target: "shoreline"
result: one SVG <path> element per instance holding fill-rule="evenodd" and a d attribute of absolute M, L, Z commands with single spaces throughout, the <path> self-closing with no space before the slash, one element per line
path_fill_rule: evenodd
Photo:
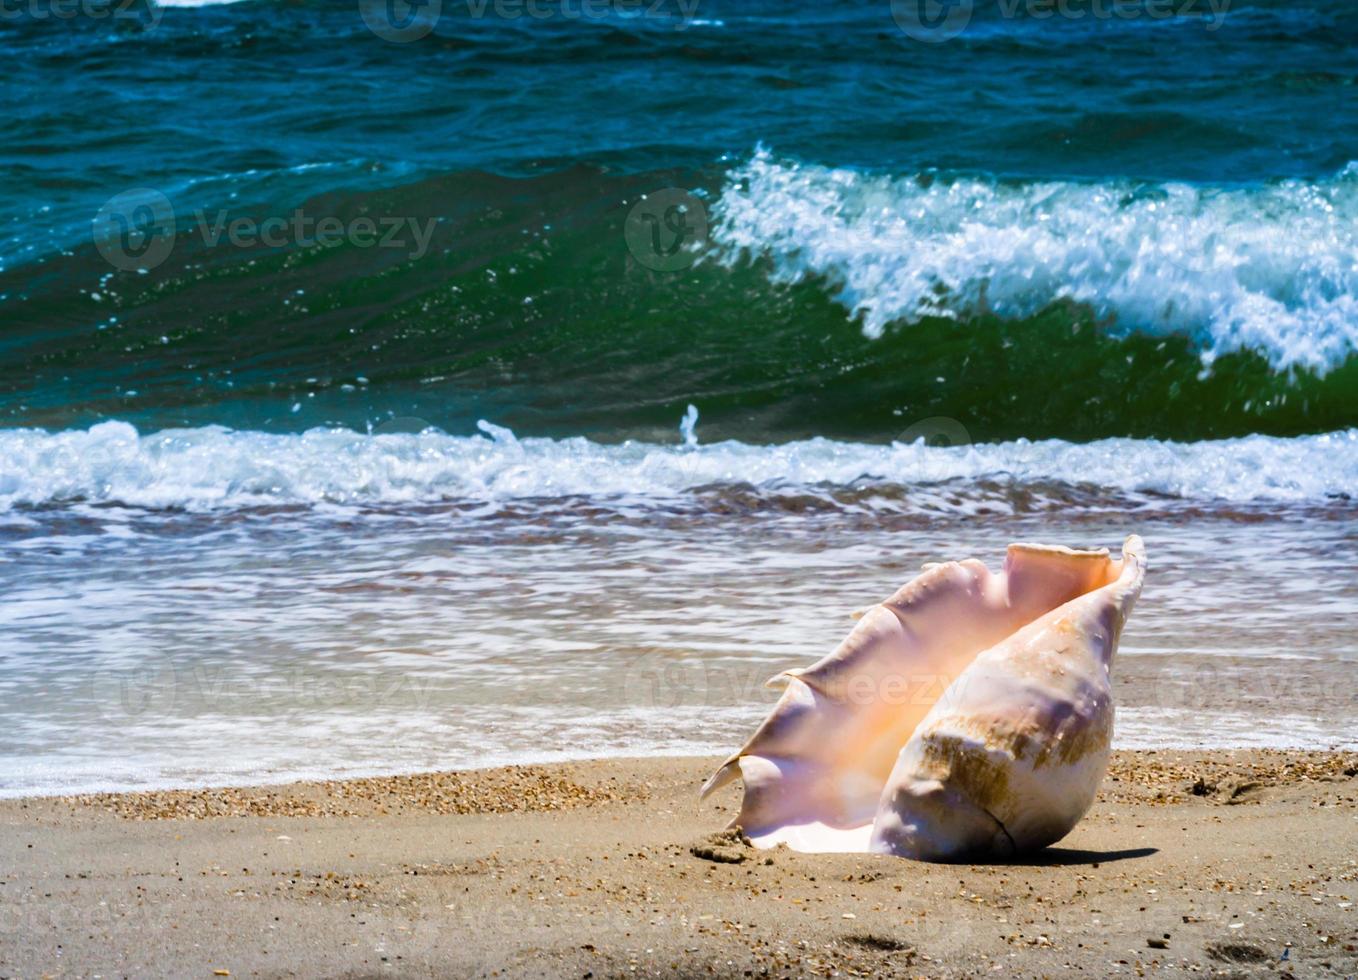
<path fill-rule="evenodd" d="M 1358 752 L 1247 750 L 1118 750 L 1091 812 L 1065 840 L 1039 854 L 1004 864 L 931 865 L 874 855 L 817 855 L 752 849 L 716 835 L 734 812 L 738 787 L 699 805 L 696 788 L 719 760 L 715 757 L 644 757 L 269 785 L 0 799 L 0 976 L 91 975 L 392 976 L 703 976 L 1234 975 L 1265 969 L 1309 977 L 1358 973 Z"/>
<path fill-rule="evenodd" d="M 612 754 L 563 754 L 451 768 L 376 766 L 371 769 L 333 774 L 301 772 L 281 772 L 271 775 L 179 780 L 148 780 L 146 784 L 70 790 L 29 789 L 0 787 L 0 805 L 49 801 L 80 801 L 84 804 L 97 799 L 221 793 L 248 794 L 354 784 L 427 780 L 456 776 L 464 778 L 503 772 L 666 760 L 683 763 L 725 759 L 727 751 L 685 751 L 623 752 Z M 1358 742 L 1347 741 L 1322 745 L 1280 745 L 1126 746 L 1113 748 L 1113 758 L 1250 756 L 1358 758 Z"/>

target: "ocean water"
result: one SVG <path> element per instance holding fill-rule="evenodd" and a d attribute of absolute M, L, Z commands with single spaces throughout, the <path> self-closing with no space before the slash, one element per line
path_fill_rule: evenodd
<path fill-rule="evenodd" d="M 644 3 L 318 0 L 165 3 L 25 0 L 0 16 L 7 59 L 0 216 L 0 795 L 383 772 L 599 755 L 726 751 L 772 703 L 763 679 L 826 653 L 851 625 L 847 614 L 886 596 L 929 560 L 979 556 L 995 568 L 1014 539 L 1114 548 L 1133 530 L 1146 538 L 1152 570 L 1117 663 L 1118 745 L 1358 745 L 1358 502 L 1358 26 L 1341 0 L 1146 4 L 881 0 L 648 0 Z"/>

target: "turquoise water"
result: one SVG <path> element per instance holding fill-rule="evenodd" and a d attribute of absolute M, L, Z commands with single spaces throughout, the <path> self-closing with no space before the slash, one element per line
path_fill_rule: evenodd
<path fill-rule="evenodd" d="M 694 401 L 712 434 L 758 444 L 815 435 L 882 442 L 927 416 L 957 417 L 976 439 L 1286 435 L 1347 429 L 1358 421 L 1358 272 L 1355 25 L 1340 1 L 1235 3 L 1217 17 L 1206 3 L 1151 7 L 1067 5 L 1074 17 L 1034 17 L 1013 0 L 973 3 L 964 31 L 932 44 L 898 27 L 908 4 L 674 0 L 652 5 L 543 4 L 516 18 L 514 5 L 443 1 L 423 38 L 396 44 L 374 33 L 355 2 L 243 3 L 157 6 L 152 15 L 0 18 L 8 65 L 0 213 L 0 421 L 9 426 L 78 427 L 121 418 L 146 431 L 186 425 L 297 432 L 320 424 L 365 428 L 408 416 L 466 435 L 481 417 L 528 435 L 657 438 Z M 638 225 L 640 248 L 681 246 L 678 268 L 657 270 L 630 250 L 626 218 L 645 196 L 670 188 L 694 194 L 688 225 Z M 112 266 L 90 240 L 115 217 L 168 239 L 147 270 Z M 385 247 L 348 234 L 358 217 L 402 223 Z M 224 236 L 227 222 L 287 222 L 274 238 Z M 337 245 L 308 244 L 323 218 L 343 223 Z M 137 212 L 141 192 L 169 208 Z"/>

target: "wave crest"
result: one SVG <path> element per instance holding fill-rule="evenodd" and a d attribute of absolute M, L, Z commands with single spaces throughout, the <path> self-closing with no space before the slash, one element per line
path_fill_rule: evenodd
<path fill-rule="evenodd" d="M 665 502 L 724 485 L 756 486 L 784 493 L 798 489 L 931 487 L 952 480 L 974 486 L 988 480 L 1028 486 L 1091 485 L 1106 490 L 1105 503 L 1128 494 L 1225 501 L 1314 501 L 1358 491 L 1358 430 L 1292 438 L 1254 437 L 1191 443 L 1113 438 L 1080 445 L 1059 440 L 946 447 L 898 443 L 878 445 L 817 439 L 763 446 L 731 441 L 694 446 L 630 442 L 608 446 L 585 439 L 516 438 L 509 430 L 484 424 L 485 436 L 454 436 L 435 431 L 366 435 L 343 429 L 316 429 L 300 434 L 273 434 L 208 427 L 142 435 L 126 422 L 104 422 L 82 431 L 0 430 L 0 507 L 52 505 L 73 502 L 112 502 L 153 509 L 209 510 L 269 505 L 392 504 L 451 501 L 486 502 L 575 496 Z M 1096 506 L 1096 499 L 1083 495 L 1083 506 Z"/>
<path fill-rule="evenodd" d="M 1322 375 L 1358 351 L 1358 166 L 1352 163 L 1333 180 L 1314 183 L 1289 180 L 1249 189 L 1207 188 L 1182 184 L 1025 182 L 927 175 L 899 178 L 779 161 L 764 149 L 731 173 L 717 206 L 715 236 L 726 262 L 743 257 L 769 257 L 780 282 L 822 276 L 873 338 L 894 321 L 985 314 L 1025 318 L 1062 299 L 1086 304 L 1118 330 L 1188 334 L 1200 345 L 1206 362 L 1229 351 L 1254 350 L 1264 355 L 1275 369 L 1308 368 Z"/>

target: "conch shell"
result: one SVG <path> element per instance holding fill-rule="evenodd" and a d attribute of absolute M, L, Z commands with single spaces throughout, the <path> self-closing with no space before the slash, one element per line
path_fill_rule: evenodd
<path fill-rule="evenodd" d="M 742 806 L 734 821 L 759 847 L 783 843 L 804 851 L 872 851 L 925 860 L 1007 856 L 1048 846 L 1066 835 L 1089 808 L 1106 769 L 1114 723 L 1109 671 L 1121 630 L 1140 592 L 1146 565 L 1143 541 L 1130 535 L 1118 561 L 1105 549 L 1087 551 L 1033 544 L 1011 544 L 1000 575 L 975 560 L 927 565 L 922 574 L 866 613 L 836 650 L 809 668 L 786 671 L 768 682 L 787 686 L 773 710 L 745 745 L 722 765 L 701 789 L 704 797 L 738 776 L 745 782 Z"/>

